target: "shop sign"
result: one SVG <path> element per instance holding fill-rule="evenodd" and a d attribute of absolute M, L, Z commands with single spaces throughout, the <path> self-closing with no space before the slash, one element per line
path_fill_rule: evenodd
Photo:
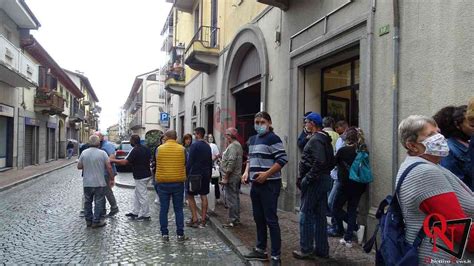
<path fill-rule="evenodd" d="M 14 108 L 12 107 L 1 104 L 0 105 L 0 116 L 4 116 L 13 117 L 14 115 Z"/>

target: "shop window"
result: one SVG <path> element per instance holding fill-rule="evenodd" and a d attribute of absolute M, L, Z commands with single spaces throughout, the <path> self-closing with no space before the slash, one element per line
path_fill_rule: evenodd
<path fill-rule="evenodd" d="M 345 120 L 352 126 L 358 126 L 358 122 L 359 110 L 358 106 L 359 100 L 359 83 L 360 61 L 357 57 L 322 69 L 321 73 L 322 77 L 322 112 L 323 116 L 332 116 L 336 121 Z"/>

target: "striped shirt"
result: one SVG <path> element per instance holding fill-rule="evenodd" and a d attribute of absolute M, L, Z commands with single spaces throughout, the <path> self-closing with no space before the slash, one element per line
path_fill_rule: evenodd
<path fill-rule="evenodd" d="M 268 170 L 276 163 L 277 163 L 282 167 L 288 162 L 288 158 L 281 140 L 277 135 L 272 132 L 269 132 L 261 136 L 259 135 L 251 136 L 248 142 L 249 146 L 249 173 L 250 181 L 254 181 L 254 177 L 257 172 L 264 172 Z M 282 172 L 278 171 L 268 178 L 267 180 L 281 180 L 281 173 Z"/>
<path fill-rule="evenodd" d="M 420 204 L 425 200 L 434 196 L 451 192 L 455 193 L 463 210 L 468 217 L 474 218 L 474 194 L 462 181 L 453 174 L 439 165 L 430 162 L 420 157 L 408 156 L 402 164 L 397 175 L 397 182 L 405 169 L 410 165 L 416 162 L 422 162 L 426 163 L 417 166 L 410 171 L 406 177 L 400 189 L 399 199 L 406 227 L 406 242 L 412 244 L 425 219 L 426 215 L 420 208 Z M 434 260 L 449 260 L 452 256 L 441 250 L 436 253 L 433 252 L 433 246 L 430 242 L 429 238 L 425 237 L 419 249 L 419 261 L 420 265 L 425 264 L 428 257 Z M 464 258 L 469 258 L 473 255 L 465 253 Z"/>

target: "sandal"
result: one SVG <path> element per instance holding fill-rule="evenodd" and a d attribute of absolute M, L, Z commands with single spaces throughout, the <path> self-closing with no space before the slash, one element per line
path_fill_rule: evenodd
<path fill-rule="evenodd" d="M 186 224 L 188 227 L 197 228 L 199 227 L 199 221 L 194 221 L 191 219 L 187 221 L 186 220 Z"/>

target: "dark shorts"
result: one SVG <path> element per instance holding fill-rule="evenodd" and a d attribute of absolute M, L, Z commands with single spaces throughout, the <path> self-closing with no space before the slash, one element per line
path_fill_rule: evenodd
<path fill-rule="evenodd" d="M 198 191 L 190 192 L 189 189 L 189 183 L 188 179 L 186 180 L 185 185 L 185 189 L 187 194 L 190 195 L 205 195 L 209 194 L 210 184 L 211 177 L 203 177 L 201 180 L 201 189 Z"/>

